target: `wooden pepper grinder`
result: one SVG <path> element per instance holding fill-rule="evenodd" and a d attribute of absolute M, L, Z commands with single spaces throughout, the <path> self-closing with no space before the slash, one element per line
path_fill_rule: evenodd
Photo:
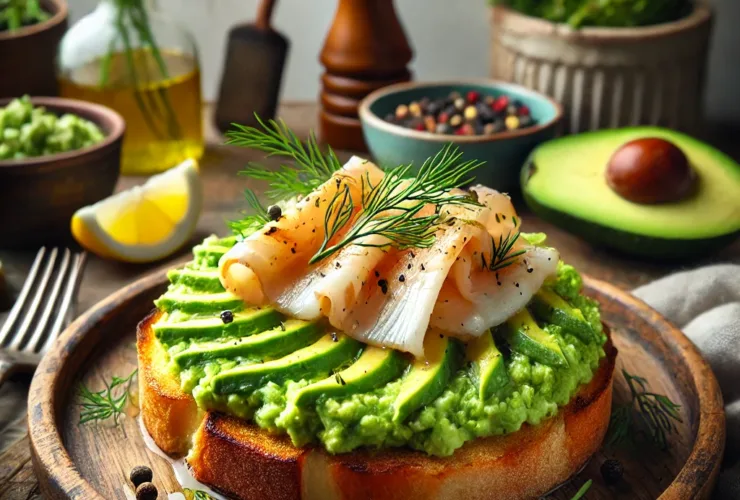
<path fill-rule="evenodd" d="M 390 84 L 411 80 L 411 75 L 407 67 L 412 58 L 413 54 L 394 8 L 393 0 L 339 0 L 338 7 L 331 27 L 328 33 L 319 59 L 326 70 L 321 78 L 322 86 L 320 97 L 320 130 L 321 140 L 336 149 L 346 149 L 358 151 L 366 151 L 358 113 L 359 102 L 370 92 Z"/>

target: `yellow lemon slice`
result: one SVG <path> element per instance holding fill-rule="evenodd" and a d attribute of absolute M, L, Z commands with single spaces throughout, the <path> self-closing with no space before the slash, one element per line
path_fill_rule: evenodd
<path fill-rule="evenodd" d="M 116 194 L 92 205 L 80 209 L 72 216 L 71 229 L 76 240 L 86 249 L 100 256 L 130 262 L 150 262 L 170 255 L 183 245 L 193 234 L 202 208 L 203 190 L 195 161 L 187 160 L 179 165 L 151 178 L 144 184 Z"/>

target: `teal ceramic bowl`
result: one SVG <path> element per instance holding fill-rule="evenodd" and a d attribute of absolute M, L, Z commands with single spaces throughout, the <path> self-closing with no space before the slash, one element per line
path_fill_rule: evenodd
<path fill-rule="evenodd" d="M 557 102 L 546 96 L 518 85 L 491 80 L 471 80 L 456 82 L 428 83 L 411 82 L 392 85 L 378 90 L 368 95 L 360 104 L 359 111 L 365 141 L 371 153 L 379 165 L 386 167 L 411 163 L 418 167 L 428 158 L 433 156 L 448 143 L 455 143 L 464 154 L 464 159 L 477 159 L 486 163 L 475 172 L 475 181 L 503 191 L 512 191 L 518 188 L 519 172 L 530 152 L 539 144 L 554 137 L 562 115 L 562 108 Z M 446 97 L 454 90 L 464 94 L 472 90 L 495 97 L 504 94 L 520 101 L 529 108 L 536 125 L 523 129 L 482 136 L 467 136 L 443 135 L 409 129 L 387 122 L 382 118 L 395 111 L 398 105 L 420 100 L 424 97 L 432 99 Z"/>

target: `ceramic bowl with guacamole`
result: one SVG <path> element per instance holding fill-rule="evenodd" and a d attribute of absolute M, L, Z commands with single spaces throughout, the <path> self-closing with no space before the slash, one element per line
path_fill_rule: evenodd
<path fill-rule="evenodd" d="M 539 144 L 554 137 L 562 117 L 562 108 L 557 102 L 546 96 L 518 85 L 484 79 L 454 82 L 428 83 L 411 82 L 392 85 L 373 92 L 360 103 L 359 112 L 365 140 L 371 154 L 381 166 L 413 163 L 418 167 L 428 158 L 433 157 L 446 143 L 455 143 L 466 158 L 485 161 L 485 165 L 474 173 L 477 182 L 505 191 L 514 190 L 518 185 L 518 172 L 530 152 Z"/>
<path fill-rule="evenodd" d="M 70 218 L 77 209 L 96 202 L 112 194 L 119 175 L 121 147 L 125 128 L 124 119 L 113 110 L 91 103 L 63 98 L 22 96 L 18 98 L 0 100 L 0 248 L 29 247 L 63 240 L 69 236 Z"/>

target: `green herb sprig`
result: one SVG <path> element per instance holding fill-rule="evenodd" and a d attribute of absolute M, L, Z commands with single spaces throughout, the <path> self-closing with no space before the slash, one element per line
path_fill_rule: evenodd
<path fill-rule="evenodd" d="M 116 426 L 119 422 L 120 416 L 124 413 L 126 404 L 129 399 L 132 380 L 139 370 L 134 370 L 131 374 L 124 378 L 114 376 L 110 382 L 104 381 L 105 389 L 97 392 L 93 392 L 84 384 L 80 386 L 79 393 L 82 400 L 80 403 L 81 408 L 79 424 L 83 424 L 92 421 L 100 422 L 108 419 L 112 417 Z"/>
<path fill-rule="evenodd" d="M 681 407 L 670 400 L 667 396 L 650 392 L 647 387 L 647 380 L 641 377 L 629 373 L 623 369 L 622 373 L 629 387 L 631 395 L 630 402 L 613 408 L 606 441 L 607 447 L 627 443 L 635 444 L 640 435 L 646 434 L 649 438 L 659 449 L 664 450 L 668 449 L 669 445 L 667 437 L 677 431 L 676 422 L 683 423 L 679 411 Z"/>
<path fill-rule="evenodd" d="M 687 15 L 692 10 L 692 0 L 488 0 L 494 5 L 504 5 L 530 16 L 542 18 L 557 23 L 566 23 L 575 28 L 586 26 L 629 27 L 651 25 L 673 21 Z"/>
<path fill-rule="evenodd" d="M 491 271 L 496 271 L 512 265 L 517 257 L 525 253 L 525 250 L 520 250 L 516 252 L 510 253 L 510 251 L 520 236 L 520 231 L 513 234 L 510 231 L 504 239 L 503 235 L 499 235 L 499 240 L 497 245 L 494 237 L 491 236 L 492 254 L 489 262 L 486 261 L 485 255 L 481 252 L 482 268 Z"/>
<path fill-rule="evenodd" d="M 23 27 L 39 23 L 49 19 L 50 15 L 41 8 L 39 0 L 0 0 L 0 32 L 5 28 L 11 32 L 19 29 Z"/>
<path fill-rule="evenodd" d="M 148 127 L 157 138 L 178 139 L 182 137 L 182 131 L 168 94 L 168 90 L 160 85 L 150 89 L 151 84 L 170 78 L 168 68 L 151 27 L 149 16 L 144 0 L 114 0 L 116 15 L 114 23 L 116 30 L 115 36 L 109 41 L 107 53 L 103 56 L 100 66 L 100 86 L 105 87 L 109 84 L 111 64 L 121 45 L 129 84 L 133 86 L 135 100 Z M 149 65 L 152 60 L 158 74 L 151 74 Z M 134 46 L 134 34 L 138 42 L 141 48 Z"/>
<path fill-rule="evenodd" d="M 262 228 L 270 219 L 266 209 L 260 202 L 255 193 L 250 189 L 246 189 L 244 195 L 248 205 L 251 209 L 251 213 L 247 213 L 246 211 L 242 211 L 243 218 L 230 221 L 227 223 L 234 233 L 243 238 Z"/>
<path fill-rule="evenodd" d="M 579 500 L 585 496 L 585 495 L 592 485 L 593 481 L 592 479 L 588 479 L 582 486 L 571 499 L 572 500 Z"/>
<path fill-rule="evenodd" d="M 373 186 L 368 178 L 362 177 L 362 206 L 353 221 L 352 227 L 335 243 L 329 244 L 350 221 L 354 209 L 347 185 L 337 192 L 329 204 L 324 223 L 325 237 L 321 247 L 309 262 L 314 263 L 322 260 L 350 244 L 369 247 L 381 247 L 392 246 L 401 250 L 411 248 L 428 248 L 434 243 L 436 229 L 445 220 L 439 209 L 443 205 L 480 205 L 469 194 L 450 195 L 448 191 L 472 181 L 469 174 L 483 163 L 475 161 L 461 161 L 462 154 L 456 146 L 448 145 L 432 158 L 424 162 L 416 176 L 412 178 L 407 177 L 411 169 L 411 165 L 397 167 L 386 173 L 382 180 Z M 363 239 L 375 235 L 384 237 L 387 242 L 376 244 L 364 243 Z M 428 205 L 436 205 L 435 214 L 423 216 L 418 215 Z"/>
<path fill-rule="evenodd" d="M 278 170 L 269 170 L 256 163 L 251 163 L 239 174 L 258 180 L 266 181 L 270 188 L 266 193 L 268 197 L 274 200 L 283 200 L 298 195 L 306 195 L 330 178 L 333 173 L 343 166 L 331 148 L 324 154 L 312 132 L 305 144 L 293 133 L 283 121 L 270 120 L 266 123 L 255 115 L 260 128 L 233 124 L 234 129 L 226 133 L 226 144 L 252 148 L 266 153 L 270 156 L 290 157 L 295 163 L 294 165 L 281 165 Z"/>

